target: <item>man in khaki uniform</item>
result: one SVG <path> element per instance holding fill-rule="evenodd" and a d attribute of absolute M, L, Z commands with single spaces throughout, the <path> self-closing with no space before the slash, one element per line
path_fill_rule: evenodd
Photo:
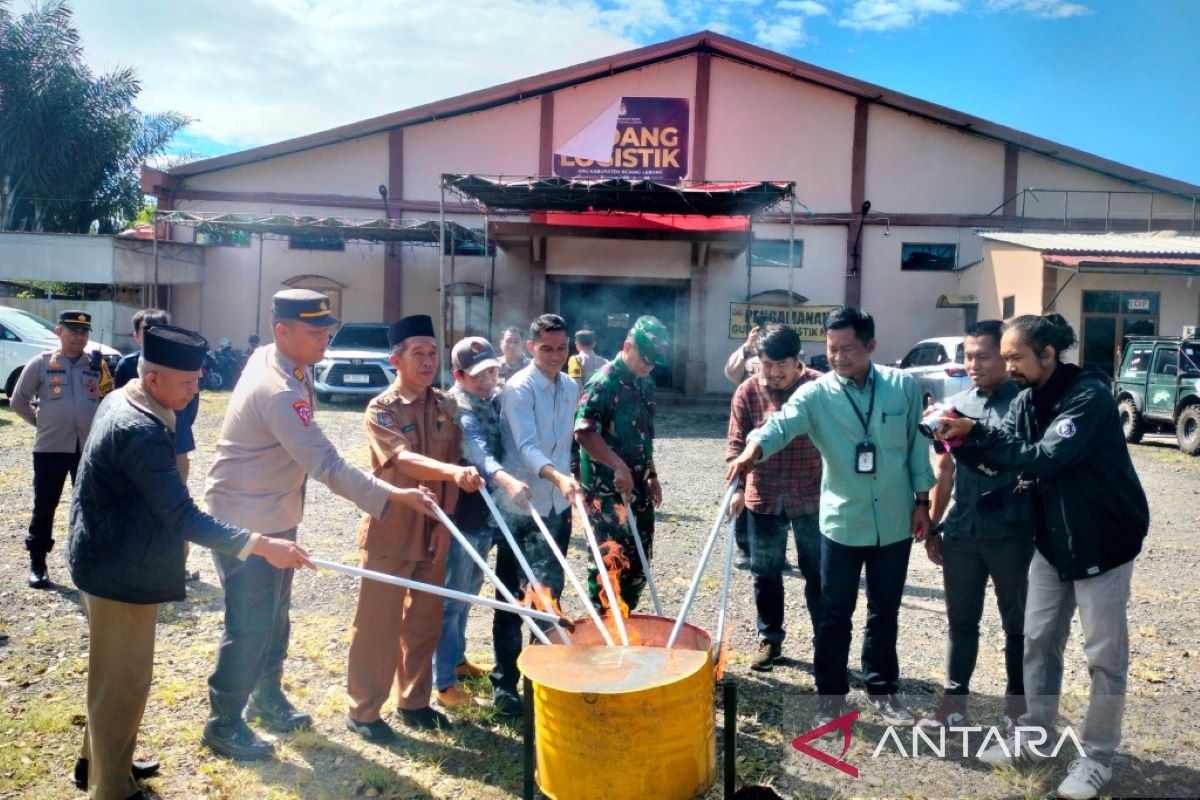
<path fill-rule="evenodd" d="M 414 315 L 394 323 L 389 330 L 390 361 L 397 372 L 396 382 L 368 404 L 365 418 L 373 471 L 379 477 L 398 486 L 415 486 L 424 481 L 430 482 L 440 504 L 448 513 L 454 510 L 459 490 L 476 491 L 484 484 L 476 468 L 459 465 L 462 454 L 457 402 L 431 385 L 440 366 L 433 322 L 427 315 Z M 433 685 L 432 660 L 440 636 L 444 601 L 438 596 L 375 581 L 362 580 L 351 635 L 348 664 L 348 691 L 351 699 L 347 727 L 369 741 L 387 742 L 396 735 L 379 714 L 394 681 L 399 692 L 398 713 L 404 724 L 423 729 L 449 726 L 445 716 L 429 707 Z M 436 520 L 408 511 L 381 519 L 364 516 L 359 529 L 358 543 L 363 568 L 441 586 L 444 580 L 450 533 Z"/>
<path fill-rule="evenodd" d="M 255 350 L 230 398 L 213 465 L 208 475 L 205 501 L 211 514 L 223 521 L 270 536 L 294 541 L 303 514 L 305 477 L 312 476 L 375 518 L 430 508 L 430 498 L 419 488 L 398 489 L 346 463 L 316 423 L 310 366 L 323 359 L 330 326 L 337 323 L 325 296 L 309 290 L 284 290 L 273 296 L 274 344 Z M 281 683 L 289 636 L 289 611 L 293 569 L 279 570 L 260 560 L 243 561 L 216 553 L 216 568 L 225 590 L 225 630 L 209 685 L 211 712 L 201 741 L 216 753 L 235 759 L 260 759 L 272 753 L 273 745 L 258 738 L 242 719 L 244 708 L 274 730 L 287 731 L 310 726 L 311 717 L 296 710 L 282 693 Z"/>
<path fill-rule="evenodd" d="M 68 473 L 74 485 L 83 445 L 88 436 L 100 400 L 113 384 L 103 360 L 90 358 L 85 352 L 91 332 L 91 314 L 70 310 L 62 312 L 55 330 L 60 339 L 61 347 L 35 355 L 25 366 L 13 392 L 10 404 L 13 411 L 37 429 L 33 451 L 34 505 L 25 545 L 30 557 L 29 587 L 42 590 L 50 586 L 46 558 L 54 543 L 52 533 L 55 514 Z"/>

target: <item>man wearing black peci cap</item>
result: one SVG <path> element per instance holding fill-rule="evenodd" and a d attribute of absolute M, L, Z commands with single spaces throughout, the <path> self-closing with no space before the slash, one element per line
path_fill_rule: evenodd
<path fill-rule="evenodd" d="M 25 543 L 30 559 L 29 586 L 38 590 L 50 586 L 46 556 L 54 545 L 52 534 L 55 513 L 68 473 L 75 482 L 81 453 L 101 398 L 111 388 L 112 380 L 103 361 L 87 357 L 85 352 L 91 329 L 91 315 L 84 311 L 68 310 L 61 313 L 55 331 L 60 340 L 60 347 L 37 354 L 25 366 L 11 396 L 11 410 L 37 429 L 33 450 L 33 510 Z"/>
<path fill-rule="evenodd" d="M 146 331 L 137 377 L 102 402 L 83 450 L 70 514 L 68 564 L 86 612 L 89 626 L 88 722 L 73 778 L 95 800 L 133 800 L 157 796 L 139 788 L 136 780 L 157 773 L 157 762 L 133 762 L 137 734 L 150 688 L 158 603 L 184 600 L 185 544 L 189 540 L 243 562 L 268 562 L 277 569 L 309 565 L 307 554 L 293 542 L 269 538 L 219 521 L 197 509 L 179 477 L 173 440 L 176 412 L 186 407 L 195 395 L 207 343 L 198 333 L 163 325 Z"/>
<path fill-rule="evenodd" d="M 309 290 L 295 289 L 278 292 L 273 297 L 273 344 L 258 348 L 249 359 L 229 401 L 214 460 L 207 479 L 205 503 L 215 517 L 275 538 L 294 541 L 303 514 L 305 481 L 310 475 L 379 520 L 406 507 L 428 512 L 430 500 L 420 488 L 398 489 L 346 463 L 316 423 L 311 367 L 324 357 L 331 326 L 339 322 L 330 311 L 328 297 Z M 214 558 L 225 593 L 225 629 L 209 684 L 210 714 L 201 742 L 219 755 L 248 761 L 271 755 L 274 745 L 259 738 L 243 721 L 243 710 L 277 732 L 309 727 L 312 717 L 295 709 L 282 692 L 282 677 L 289 639 L 292 570 L 217 553 Z"/>

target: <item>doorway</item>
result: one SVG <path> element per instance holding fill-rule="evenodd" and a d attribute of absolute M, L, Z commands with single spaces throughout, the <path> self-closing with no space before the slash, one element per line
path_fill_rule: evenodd
<path fill-rule="evenodd" d="M 656 368 L 652 374 L 657 386 L 666 389 L 683 389 L 684 370 L 682 360 L 686 358 L 687 348 L 679 336 L 686 334 L 688 293 L 686 280 L 613 279 L 599 280 L 589 277 L 547 276 L 547 309 L 564 317 L 570 333 L 586 328 L 596 332 L 596 352 L 611 360 L 621 348 L 631 326 L 641 315 L 652 315 L 658 318 L 666 328 L 671 342 L 671 357 L 668 366 Z"/>
<path fill-rule="evenodd" d="M 1159 314 L 1159 292 L 1084 291 L 1081 339 L 1081 366 L 1093 366 L 1113 377 L 1127 336 L 1157 335 Z"/>

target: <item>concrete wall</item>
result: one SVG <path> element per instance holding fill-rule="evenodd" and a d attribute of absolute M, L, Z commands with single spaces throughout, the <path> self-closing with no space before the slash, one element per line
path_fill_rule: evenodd
<path fill-rule="evenodd" d="M 798 199 L 813 211 L 842 211 L 850 206 L 850 175 L 855 101 L 851 97 L 725 59 L 713 57 L 711 66 L 707 177 L 713 179 L 795 180 Z"/>
<path fill-rule="evenodd" d="M 377 186 L 388 182 L 388 134 L 379 134 L 215 172 L 190 177 L 184 182 L 187 188 L 251 192 L 276 192 L 326 194 L 378 198 Z M 227 205 L 221 210 L 232 210 Z"/>
<path fill-rule="evenodd" d="M 1024 216 L 1061 220 L 1066 212 L 1068 219 L 1087 218 L 1103 219 L 1107 212 L 1112 219 L 1129 219 L 1145 221 L 1149 212 L 1150 197 L 1142 194 L 1081 194 L 1066 195 L 1062 192 L 1041 191 L 1018 200 L 1018 214 L 1024 202 Z M 1018 188 L 1092 190 L 1096 192 L 1142 192 L 1145 188 L 1036 154 L 1021 152 L 1018 161 Z M 1192 201 L 1158 195 L 1154 199 L 1154 218 L 1172 220 L 1186 230 L 1191 225 Z"/>
<path fill-rule="evenodd" d="M 909 213 L 988 213 L 1003 202 L 1004 146 L 1000 143 L 873 104 L 869 109 L 867 147 L 865 198 L 872 202 L 872 212 L 902 211 Z"/>

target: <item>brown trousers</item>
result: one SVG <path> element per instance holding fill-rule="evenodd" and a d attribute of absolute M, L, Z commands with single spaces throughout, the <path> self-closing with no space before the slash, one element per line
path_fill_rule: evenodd
<path fill-rule="evenodd" d="M 89 658 L 87 688 L 87 726 L 84 733 L 81 757 L 89 761 L 88 795 L 91 800 L 125 800 L 140 789 L 132 776 L 132 765 L 138 732 L 151 686 L 157 614 L 157 604 L 130 604 L 97 597 L 80 592 L 89 627 Z"/>
<path fill-rule="evenodd" d="M 432 659 L 440 637 L 444 600 L 439 596 L 363 578 L 360 586 L 348 657 L 348 691 L 351 701 L 349 713 L 357 722 L 370 723 L 380 718 L 380 710 L 387 700 L 394 680 L 399 694 L 398 708 L 417 709 L 430 705 L 433 680 Z M 445 556 L 433 561 L 406 561 L 372 554 L 364 550 L 360 554 L 363 568 L 440 586 L 444 584 Z"/>

